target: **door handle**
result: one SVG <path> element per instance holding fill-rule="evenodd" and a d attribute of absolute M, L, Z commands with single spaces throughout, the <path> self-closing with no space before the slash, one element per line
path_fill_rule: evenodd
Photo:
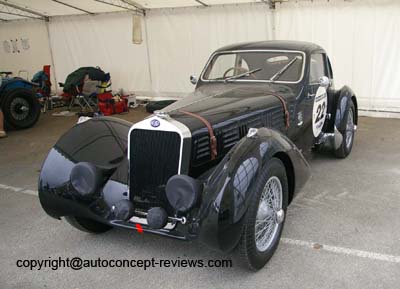
<path fill-rule="evenodd" d="M 316 94 L 314 93 L 308 93 L 307 95 L 307 99 L 311 99 L 311 98 L 315 97 Z"/>

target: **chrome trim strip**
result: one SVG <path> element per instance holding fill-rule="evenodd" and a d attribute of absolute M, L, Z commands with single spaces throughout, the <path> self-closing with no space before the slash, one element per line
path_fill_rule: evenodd
<path fill-rule="evenodd" d="M 240 82 L 249 82 L 274 83 L 295 84 L 299 83 L 303 80 L 305 71 L 306 55 L 306 53 L 302 51 L 292 50 L 276 50 L 264 49 L 262 50 L 231 50 L 214 52 L 210 57 L 202 71 L 200 76 L 200 80 L 203 82 L 224 82 L 224 80 L 207 80 L 203 78 L 205 72 L 212 60 L 216 55 L 234 53 L 260 52 L 274 52 L 295 53 L 299 53 L 303 55 L 302 73 L 298 81 L 279 81 L 263 80 L 239 79 L 235 81 Z"/>

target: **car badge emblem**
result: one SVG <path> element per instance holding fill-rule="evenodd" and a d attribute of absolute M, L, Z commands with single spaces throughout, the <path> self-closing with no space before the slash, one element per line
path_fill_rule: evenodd
<path fill-rule="evenodd" d="M 150 123 L 152 127 L 159 127 L 160 125 L 160 121 L 156 119 L 152 119 Z"/>

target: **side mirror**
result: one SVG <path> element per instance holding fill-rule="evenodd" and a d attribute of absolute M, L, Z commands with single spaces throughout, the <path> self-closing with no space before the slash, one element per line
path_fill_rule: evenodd
<path fill-rule="evenodd" d="M 197 84 L 197 80 L 198 81 L 196 77 L 192 75 L 190 77 L 190 81 L 193 85 Z"/>
<path fill-rule="evenodd" d="M 330 79 L 328 77 L 324 76 L 323 76 L 319 78 L 319 82 L 320 86 L 324 87 L 328 87 L 330 84 Z"/>

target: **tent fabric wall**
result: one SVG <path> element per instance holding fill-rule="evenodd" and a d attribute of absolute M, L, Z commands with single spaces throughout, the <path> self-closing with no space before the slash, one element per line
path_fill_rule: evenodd
<path fill-rule="evenodd" d="M 30 80 L 34 74 L 43 68 L 43 65 L 52 64 L 51 57 L 51 53 L 48 38 L 48 34 L 45 22 L 41 21 L 27 20 L 20 20 L 8 23 L 2 23 L 0 26 L 0 39 L 1 43 L 0 50 L 0 71 L 12 71 L 14 76 L 18 76 L 20 70 L 21 72 L 20 76 Z M 28 75 L 24 72 L 21 71 L 28 71 Z M 54 71 L 54 67 L 51 67 L 52 71 Z"/>
<path fill-rule="evenodd" d="M 67 75 L 76 69 L 83 66 L 99 66 L 105 71 L 111 74 L 113 90 L 135 91 L 140 90 L 151 91 L 148 59 L 146 42 L 145 40 L 140 44 L 132 44 L 132 15 L 128 13 L 118 13 L 116 14 L 110 14 L 82 16 L 69 16 L 57 17 L 50 20 L 50 41 L 53 53 L 56 70 L 57 80 L 63 83 Z"/>
<path fill-rule="evenodd" d="M 334 0 L 328 1 L 316 0 L 312 2 L 300 1 L 283 3 L 276 6 L 276 39 L 288 39 L 309 41 L 317 43 L 324 47 L 330 57 L 333 68 L 336 88 L 339 88 L 346 83 L 357 93 L 360 109 L 400 112 L 400 84 L 397 80 L 400 76 L 400 2 L 396 0 L 358 0 L 352 1 Z"/>
<path fill-rule="evenodd" d="M 237 42 L 255 41 L 272 39 L 272 13 L 266 4 L 248 4 L 242 5 L 219 6 L 203 8 L 157 9 L 148 11 L 146 19 L 150 60 L 150 68 L 152 76 L 152 89 L 156 92 L 179 92 L 183 93 L 193 91 L 193 85 L 188 81 L 191 74 L 198 76 L 212 52 L 223 46 Z"/>
<path fill-rule="evenodd" d="M 194 87 L 188 80 L 191 73 L 198 75 L 212 52 L 221 47 L 230 43 L 272 39 L 272 17 L 267 5 L 261 4 L 247 4 L 232 6 L 222 6 L 203 8 L 155 9 L 148 12 L 142 23 L 143 41 L 141 45 L 132 44 L 132 16 L 128 13 L 109 14 L 94 16 L 66 16 L 53 18 L 50 22 L 50 40 L 56 68 L 57 81 L 62 82 L 69 73 L 80 66 L 97 65 L 110 72 L 113 80 L 113 89 L 122 88 L 129 91 L 150 92 L 154 94 L 179 96 L 183 93 L 191 92 Z"/>

